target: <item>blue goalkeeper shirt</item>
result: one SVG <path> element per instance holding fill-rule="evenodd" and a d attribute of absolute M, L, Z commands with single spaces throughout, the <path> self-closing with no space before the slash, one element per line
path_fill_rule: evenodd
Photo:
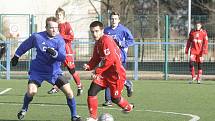
<path fill-rule="evenodd" d="M 106 34 L 112 36 L 112 37 L 120 48 L 121 52 L 121 57 L 122 55 L 121 59 L 122 63 L 126 63 L 127 57 L 127 51 L 129 46 L 133 46 L 134 42 L 134 40 L 133 36 L 129 30 L 129 29 L 122 25 L 123 24 L 118 24 L 118 26 L 114 29 L 110 26 L 105 28 L 104 30 L 104 34 Z"/>
<path fill-rule="evenodd" d="M 32 59 L 31 61 L 29 73 L 30 77 L 29 78 L 42 81 L 43 79 L 46 80 L 51 80 L 51 78 L 55 75 L 63 74 L 62 73 L 62 71 L 60 67 L 61 66 L 61 62 L 64 62 L 66 55 L 65 47 L 65 43 L 62 37 L 60 35 L 50 38 L 45 30 L 42 32 L 36 33 L 31 36 L 21 44 L 18 48 L 15 53 L 15 55 L 19 57 L 21 56 L 29 50 L 33 48 L 37 49 L 36 50 L 36 55 L 35 59 Z M 52 48 L 58 52 L 57 56 L 56 57 L 52 57 L 50 54 L 46 53 L 46 49 L 48 48 Z M 41 77 L 36 77 L 36 76 L 40 76 Z"/>

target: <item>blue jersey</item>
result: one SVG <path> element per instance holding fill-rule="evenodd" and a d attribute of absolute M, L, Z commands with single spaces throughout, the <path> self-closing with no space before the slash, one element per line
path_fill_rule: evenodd
<path fill-rule="evenodd" d="M 64 62 L 66 55 L 65 47 L 65 43 L 63 39 L 60 35 L 58 35 L 52 38 L 49 37 L 46 31 L 42 31 L 44 32 L 36 33 L 31 36 L 20 45 L 17 50 L 16 49 L 15 55 L 19 57 L 21 56 L 25 53 L 32 48 L 35 48 L 36 50 L 36 55 L 35 59 L 31 60 L 30 68 L 29 73 L 30 77 L 28 78 L 33 78 L 33 79 L 42 81 L 45 80 L 51 80 L 51 78 L 55 75 L 62 74 L 62 71 L 60 67 L 61 66 L 61 62 Z M 58 51 L 58 54 L 56 58 L 53 58 L 50 54 L 46 53 L 46 49 L 48 48 L 52 48 L 57 51 Z M 36 76 L 40 76 L 41 77 L 36 77 Z M 33 77 L 32 75 L 33 73 Z"/>
<path fill-rule="evenodd" d="M 120 24 L 114 29 L 110 26 L 105 28 L 104 30 L 104 34 L 106 34 L 112 36 L 112 37 L 120 48 L 121 51 L 122 63 L 125 63 L 127 59 L 127 51 L 126 51 L 129 46 L 133 46 L 134 42 L 134 39 L 131 33 L 128 28 L 127 28 L 121 24 Z"/>

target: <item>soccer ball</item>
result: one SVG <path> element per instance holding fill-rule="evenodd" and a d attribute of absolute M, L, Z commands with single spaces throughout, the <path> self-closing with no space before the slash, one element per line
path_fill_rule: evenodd
<path fill-rule="evenodd" d="M 98 119 L 98 121 L 114 121 L 114 119 L 112 115 L 108 113 L 104 113 L 100 115 Z"/>

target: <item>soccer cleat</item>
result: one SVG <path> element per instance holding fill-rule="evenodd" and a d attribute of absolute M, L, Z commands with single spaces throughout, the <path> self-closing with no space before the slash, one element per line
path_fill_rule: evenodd
<path fill-rule="evenodd" d="M 20 120 L 22 120 L 26 114 L 26 110 L 22 109 L 19 113 L 18 111 L 17 118 Z"/>
<path fill-rule="evenodd" d="M 53 94 L 58 92 L 60 90 L 53 88 L 47 92 L 49 93 L 47 94 Z"/>
<path fill-rule="evenodd" d="M 193 80 L 189 80 L 188 83 L 191 84 L 195 81 L 196 81 L 197 76 L 196 78 L 196 76 L 191 79 Z"/>
<path fill-rule="evenodd" d="M 134 106 L 133 104 L 129 104 L 129 105 L 125 107 L 122 111 L 124 113 L 129 113 L 133 110 Z"/>
<path fill-rule="evenodd" d="M 91 117 L 89 117 L 89 119 L 88 117 L 86 121 L 98 121 L 98 119 L 95 119 Z"/>
<path fill-rule="evenodd" d="M 101 105 L 104 106 L 112 106 L 112 101 L 109 100 L 105 102 Z"/>
<path fill-rule="evenodd" d="M 130 97 L 132 96 L 133 92 L 133 83 L 131 82 L 130 86 L 126 85 L 125 86 L 127 90 L 127 96 Z"/>
<path fill-rule="evenodd" d="M 71 120 L 72 121 L 82 121 L 81 117 L 79 116 L 73 116 Z"/>
<path fill-rule="evenodd" d="M 80 96 L 83 92 L 83 87 L 81 86 L 82 87 L 78 87 L 77 92 L 77 96 Z"/>
<path fill-rule="evenodd" d="M 199 76 L 196 81 L 197 81 L 197 84 L 201 84 L 202 83 L 202 79 L 201 76 Z"/>

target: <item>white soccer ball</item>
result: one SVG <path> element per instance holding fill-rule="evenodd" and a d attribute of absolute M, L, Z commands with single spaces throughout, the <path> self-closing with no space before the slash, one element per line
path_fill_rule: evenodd
<path fill-rule="evenodd" d="M 104 113 L 100 115 L 98 119 L 98 121 L 114 121 L 114 119 L 112 115 L 108 113 Z"/>

